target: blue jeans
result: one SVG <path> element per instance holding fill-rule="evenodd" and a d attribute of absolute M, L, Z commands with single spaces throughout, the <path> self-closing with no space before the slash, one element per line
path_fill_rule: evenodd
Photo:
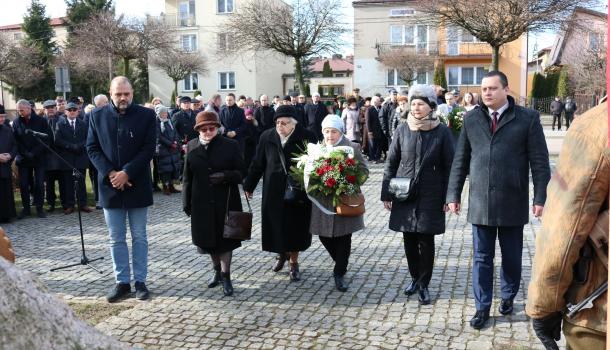
<path fill-rule="evenodd" d="M 495 244 L 497 235 L 499 240 L 502 257 L 501 278 L 501 299 L 514 299 L 518 292 L 520 286 L 522 266 L 523 230 L 523 226 L 497 227 L 478 225 L 472 225 L 474 257 L 473 258 L 473 279 L 472 283 L 475 301 L 476 309 L 480 311 L 487 310 L 491 308 L 493 297 Z"/>
<path fill-rule="evenodd" d="M 130 283 L 130 272 L 129 251 L 126 240 L 126 221 L 128 217 L 132 240 L 132 255 L 134 278 L 135 282 L 145 282 L 147 275 L 148 244 L 146 231 L 147 215 L 148 207 L 141 208 L 116 208 L 110 209 L 104 208 L 104 216 L 109 229 L 110 241 L 110 247 L 116 283 Z"/>

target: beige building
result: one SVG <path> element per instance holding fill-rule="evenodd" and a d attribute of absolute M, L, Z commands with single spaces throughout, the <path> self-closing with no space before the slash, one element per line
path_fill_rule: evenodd
<path fill-rule="evenodd" d="M 445 73 L 449 89 L 456 89 L 463 93 L 467 91 L 478 91 L 483 76 L 490 68 L 492 57 L 492 48 L 486 43 L 482 42 L 460 27 L 429 25 L 430 21 L 420 15 L 411 7 L 413 0 L 357 0 L 352 3 L 354 10 L 354 87 L 361 88 L 361 94 L 370 96 L 375 93 L 386 93 L 391 89 L 404 90 L 408 87 L 406 82 L 401 79 L 397 71 L 382 64 L 380 57 L 389 50 L 408 49 L 418 54 L 432 56 L 437 62 L 444 61 Z M 525 99 L 527 64 L 527 43 L 524 37 L 503 46 L 500 52 L 499 68 L 507 74 L 512 95 L 518 99 Z M 416 83 L 433 84 L 433 69 L 417 72 Z"/>
<path fill-rule="evenodd" d="M 208 73 L 193 72 L 178 83 L 178 95 L 187 95 L 193 97 L 195 90 L 200 90 L 206 99 L 216 92 L 225 97 L 228 93 L 256 97 L 264 93 L 270 95 L 283 93 L 283 82 L 282 75 L 292 73 L 294 64 L 292 58 L 269 52 L 249 52 L 227 57 L 221 54 L 231 45 L 231 34 L 222 31 L 224 22 L 228 16 L 232 15 L 244 0 L 217 0 L 213 1 L 195 0 L 166 0 L 164 17 L 166 22 L 176 28 L 176 43 L 185 51 L 198 53 L 207 59 Z M 162 99 L 165 104 L 169 104 L 174 85 L 172 81 L 165 73 L 154 66 L 149 66 L 149 85 L 151 94 Z"/>
<path fill-rule="evenodd" d="M 64 18 L 50 18 L 50 24 L 54 32 L 54 36 L 52 40 L 59 48 L 65 47 L 68 36 L 68 29 L 67 24 Z M 25 35 L 21 27 L 21 23 L 17 24 L 0 26 L 0 35 L 4 35 L 16 42 L 21 41 Z M 4 105 L 7 110 L 15 110 L 15 98 L 9 91 L 10 86 L 0 80 L 0 104 Z"/>

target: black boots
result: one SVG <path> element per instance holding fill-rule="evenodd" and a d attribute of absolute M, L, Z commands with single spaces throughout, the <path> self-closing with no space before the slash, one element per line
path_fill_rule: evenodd
<path fill-rule="evenodd" d="M 302 278 L 301 277 L 299 270 L 299 266 L 298 263 L 290 263 L 290 271 L 289 276 L 291 281 L 298 281 Z"/>
<path fill-rule="evenodd" d="M 233 295 L 234 290 L 231 281 L 229 272 L 221 272 L 221 279 L 223 288 L 223 292 L 225 296 L 229 296 Z"/>
<path fill-rule="evenodd" d="M 131 294 L 131 287 L 129 283 L 117 283 L 109 292 L 106 297 L 109 303 L 113 303 L 121 300 L 130 296 Z"/>
<path fill-rule="evenodd" d="M 214 266 L 214 275 L 209 280 L 207 286 L 209 288 L 213 288 L 219 285 L 221 280 L 221 267 L 219 264 L 218 266 Z"/>

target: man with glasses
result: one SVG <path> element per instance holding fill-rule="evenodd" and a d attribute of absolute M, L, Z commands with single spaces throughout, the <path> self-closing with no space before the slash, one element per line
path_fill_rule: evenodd
<path fill-rule="evenodd" d="M 82 212 L 89 213 L 93 210 L 87 206 L 87 197 L 84 174 L 89 164 L 89 159 L 85 151 L 85 146 L 88 128 L 86 122 L 78 118 L 79 113 L 79 109 L 77 104 L 73 102 L 68 102 L 66 112 L 66 117 L 57 123 L 55 134 L 55 144 L 59 153 L 72 167 L 70 167 L 67 164 L 61 163 L 61 170 L 63 178 L 63 194 L 65 198 L 62 202 L 65 216 L 72 213 L 77 199 Z M 78 170 L 83 176 L 78 178 L 78 192 L 76 200 L 75 198 L 74 177 L 73 177 L 72 166 Z"/>
<path fill-rule="evenodd" d="M 55 154 L 49 153 L 46 160 L 45 178 L 46 188 L 46 200 L 49 207 L 47 211 L 52 212 L 55 210 L 56 200 L 55 184 L 57 183 L 59 190 L 60 200 L 63 207 L 65 204 L 65 195 L 63 191 L 65 187 L 64 185 L 62 171 L 62 162 Z M 58 116 L 56 108 L 56 102 L 53 100 L 48 100 L 43 103 L 44 113 L 44 118 L 49 125 L 52 135 L 51 142 L 53 150 L 57 151 L 57 149 L 53 143 L 58 122 L 64 118 L 64 116 Z"/>
<path fill-rule="evenodd" d="M 131 294 L 131 280 L 129 251 L 126 240 L 126 222 L 128 219 L 132 240 L 133 274 L 137 299 L 144 300 L 149 298 L 149 292 L 146 286 L 148 254 L 148 245 L 146 229 L 148 209 L 153 203 L 152 184 L 150 165 L 156 146 L 156 117 L 153 110 L 133 103 L 133 89 L 129 80 L 123 76 L 113 78 L 110 87 L 111 104 L 92 110 L 89 125 L 89 130 L 86 146 L 88 155 L 98 171 L 100 203 L 103 208 L 105 220 L 109 228 L 111 253 L 116 284 L 106 297 L 109 302 L 116 302 Z"/>

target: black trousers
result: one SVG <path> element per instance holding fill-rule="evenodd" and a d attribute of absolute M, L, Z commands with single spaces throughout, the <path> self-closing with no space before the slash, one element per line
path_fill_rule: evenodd
<path fill-rule="evenodd" d="M 562 119 L 561 114 L 557 115 L 553 115 L 553 119 L 552 128 L 555 129 L 555 125 L 557 121 L 558 129 L 559 130 L 560 130 L 562 126 Z"/>
<path fill-rule="evenodd" d="M 19 185 L 23 208 L 27 214 L 30 212 L 30 192 L 33 192 L 34 196 L 34 204 L 38 210 L 42 210 L 44 199 L 44 190 L 45 170 L 45 166 L 28 167 L 20 166 L 18 167 L 19 175 Z M 33 186 L 31 186 L 30 178 L 34 178 Z"/>
<path fill-rule="evenodd" d="M 56 201 L 55 183 L 57 182 L 58 187 L 60 195 L 60 201 L 63 207 L 65 203 L 64 187 L 65 188 L 63 180 L 63 170 L 46 170 L 45 174 L 46 190 L 46 201 L 49 206 L 55 207 Z"/>
<path fill-rule="evenodd" d="M 410 274 L 413 280 L 423 287 L 427 287 L 431 279 L 434 264 L 435 248 L 434 235 L 409 232 L 403 232 L 405 253 L 407 258 L 408 266 Z"/>
<path fill-rule="evenodd" d="M 94 195 L 94 199 L 96 203 L 96 205 L 99 200 L 99 196 L 98 179 L 98 172 L 92 162 L 90 162 L 88 167 L 90 180 L 93 188 Z"/>
<path fill-rule="evenodd" d="M 346 274 L 349 261 L 349 257 L 351 252 L 351 242 L 352 234 L 339 237 L 319 237 L 321 242 L 329 253 L 334 261 L 335 265 L 333 272 L 335 276 L 343 276 Z"/>
<path fill-rule="evenodd" d="M 564 113 L 565 117 L 565 119 L 566 131 L 569 128 L 571 123 L 573 119 L 574 114 L 572 113 Z"/>
<path fill-rule="evenodd" d="M 158 169 L 158 161 L 156 156 L 154 157 L 153 158 L 153 168 L 152 172 L 153 182 L 153 189 L 156 187 L 158 187 L 158 184 L 160 180 L 160 175 Z"/>
<path fill-rule="evenodd" d="M 77 198 L 75 198 L 75 185 L 72 170 L 63 170 L 64 195 L 66 199 L 63 205 L 64 209 L 68 208 L 72 208 L 76 205 L 76 199 L 82 208 L 87 205 L 87 198 L 86 187 L 84 178 L 78 178 Z M 78 171 L 85 175 L 85 169 L 78 169 Z"/>

